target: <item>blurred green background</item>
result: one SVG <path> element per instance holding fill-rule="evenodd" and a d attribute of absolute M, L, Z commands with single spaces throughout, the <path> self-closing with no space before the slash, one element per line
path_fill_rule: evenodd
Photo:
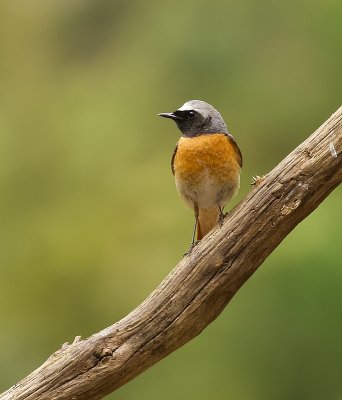
<path fill-rule="evenodd" d="M 28 1 L 7 0 L 0 3 L 0 213 L 0 301 L 1 325 L 0 392 L 9 387 L 37 367 L 65 341 L 72 341 L 76 335 L 87 336 L 115 322 L 142 301 L 174 266 L 188 247 L 194 218 L 178 198 L 170 168 L 170 158 L 179 134 L 174 124 L 156 117 L 157 112 L 172 111 L 189 99 L 198 98 L 210 102 L 220 110 L 241 147 L 245 161 L 240 192 L 233 205 L 248 193 L 251 175 L 266 173 L 332 114 L 341 104 L 342 30 L 342 2 L 335 0 L 277 2 L 269 0 L 188 1 L 158 2 L 149 0 L 127 1 L 122 0 Z M 288 237 L 241 290 L 221 316 L 197 338 L 107 398 L 112 399 L 292 399 L 342 399 L 342 327 L 341 210 L 342 192 L 338 189 Z"/>

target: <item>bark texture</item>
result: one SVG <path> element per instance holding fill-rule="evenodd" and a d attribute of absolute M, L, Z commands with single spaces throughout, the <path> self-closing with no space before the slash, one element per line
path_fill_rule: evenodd
<path fill-rule="evenodd" d="M 296 225 L 316 208 L 342 180 L 342 107 L 321 126 L 321 127 L 274 168 L 225 219 L 222 227 L 217 227 L 194 248 L 190 254 L 184 257 L 174 269 L 144 302 L 122 320 L 84 340 L 76 341 L 52 354 L 44 364 L 0 396 L 0 400 L 22 400 L 99 399 L 121 386 L 196 336 L 217 317 L 235 294 L 266 258 Z"/>

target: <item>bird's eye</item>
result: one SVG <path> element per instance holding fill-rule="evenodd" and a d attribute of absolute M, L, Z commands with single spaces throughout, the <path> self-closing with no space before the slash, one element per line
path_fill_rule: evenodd
<path fill-rule="evenodd" d="M 187 111 L 189 112 L 187 113 L 189 118 L 193 118 L 196 114 L 196 111 L 192 110 L 189 110 L 191 111 Z"/>

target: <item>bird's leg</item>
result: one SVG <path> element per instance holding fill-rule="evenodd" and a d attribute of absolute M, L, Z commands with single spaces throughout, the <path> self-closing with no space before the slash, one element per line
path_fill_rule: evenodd
<path fill-rule="evenodd" d="M 192 249 L 193 245 L 194 247 L 195 242 L 195 238 L 196 232 L 198 221 L 198 215 L 195 215 L 195 220 L 193 232 L 192 238 L 191 245 L 190 249 Z"/>
<path fill-rule="evenodd" d="M 220 212 L 219 219 L 218 223 L 219 221 L 220 225 L 221 226 L 222 226 L 225 216 L 225 212 L 224 214 L 223 209 L 219 204 L 218 207 Z"/>
<path fill-rule="evenodd" d="M 198 223 L 198 219 L 199 211 L 197 205 L 194 205 L 195 216 L 195 220 L 194 227 L 193 231 L 191 244 L 189 250 L 183 255 L 185 256 L 190 254 L 192 250 L 199 241 L 195 241 L 195 237 Z"/>
<path fill-rule="evenodd" d="M 194 204 L 194 208 L 195 218 L 194 228 L 192 238 L 190 250 L 194 247 L 195 243 L 195 239 L 196 231 L 198 226 L 199 210 L 198 205 L 196 204 Z"/>

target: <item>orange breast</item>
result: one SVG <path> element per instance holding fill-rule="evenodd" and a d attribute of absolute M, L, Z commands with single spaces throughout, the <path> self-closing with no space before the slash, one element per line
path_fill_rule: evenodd
<path fill-rule="evenodd" d="M 191 138 L 187 138 L 181 137 L 179 141 L 173 164 L 176 178 L 189 183 L 195 184 L 200 182 L 203 178 L 204 174 L 209 174 L 219 182 L 226 182 L 231 179 L 235 179 L 236 175 L 240 173 L 240 167 L 238 161 L 238 155 L 235 148 L 231 143 L 228 137 L 223 134 L 207 134 Z"/>

